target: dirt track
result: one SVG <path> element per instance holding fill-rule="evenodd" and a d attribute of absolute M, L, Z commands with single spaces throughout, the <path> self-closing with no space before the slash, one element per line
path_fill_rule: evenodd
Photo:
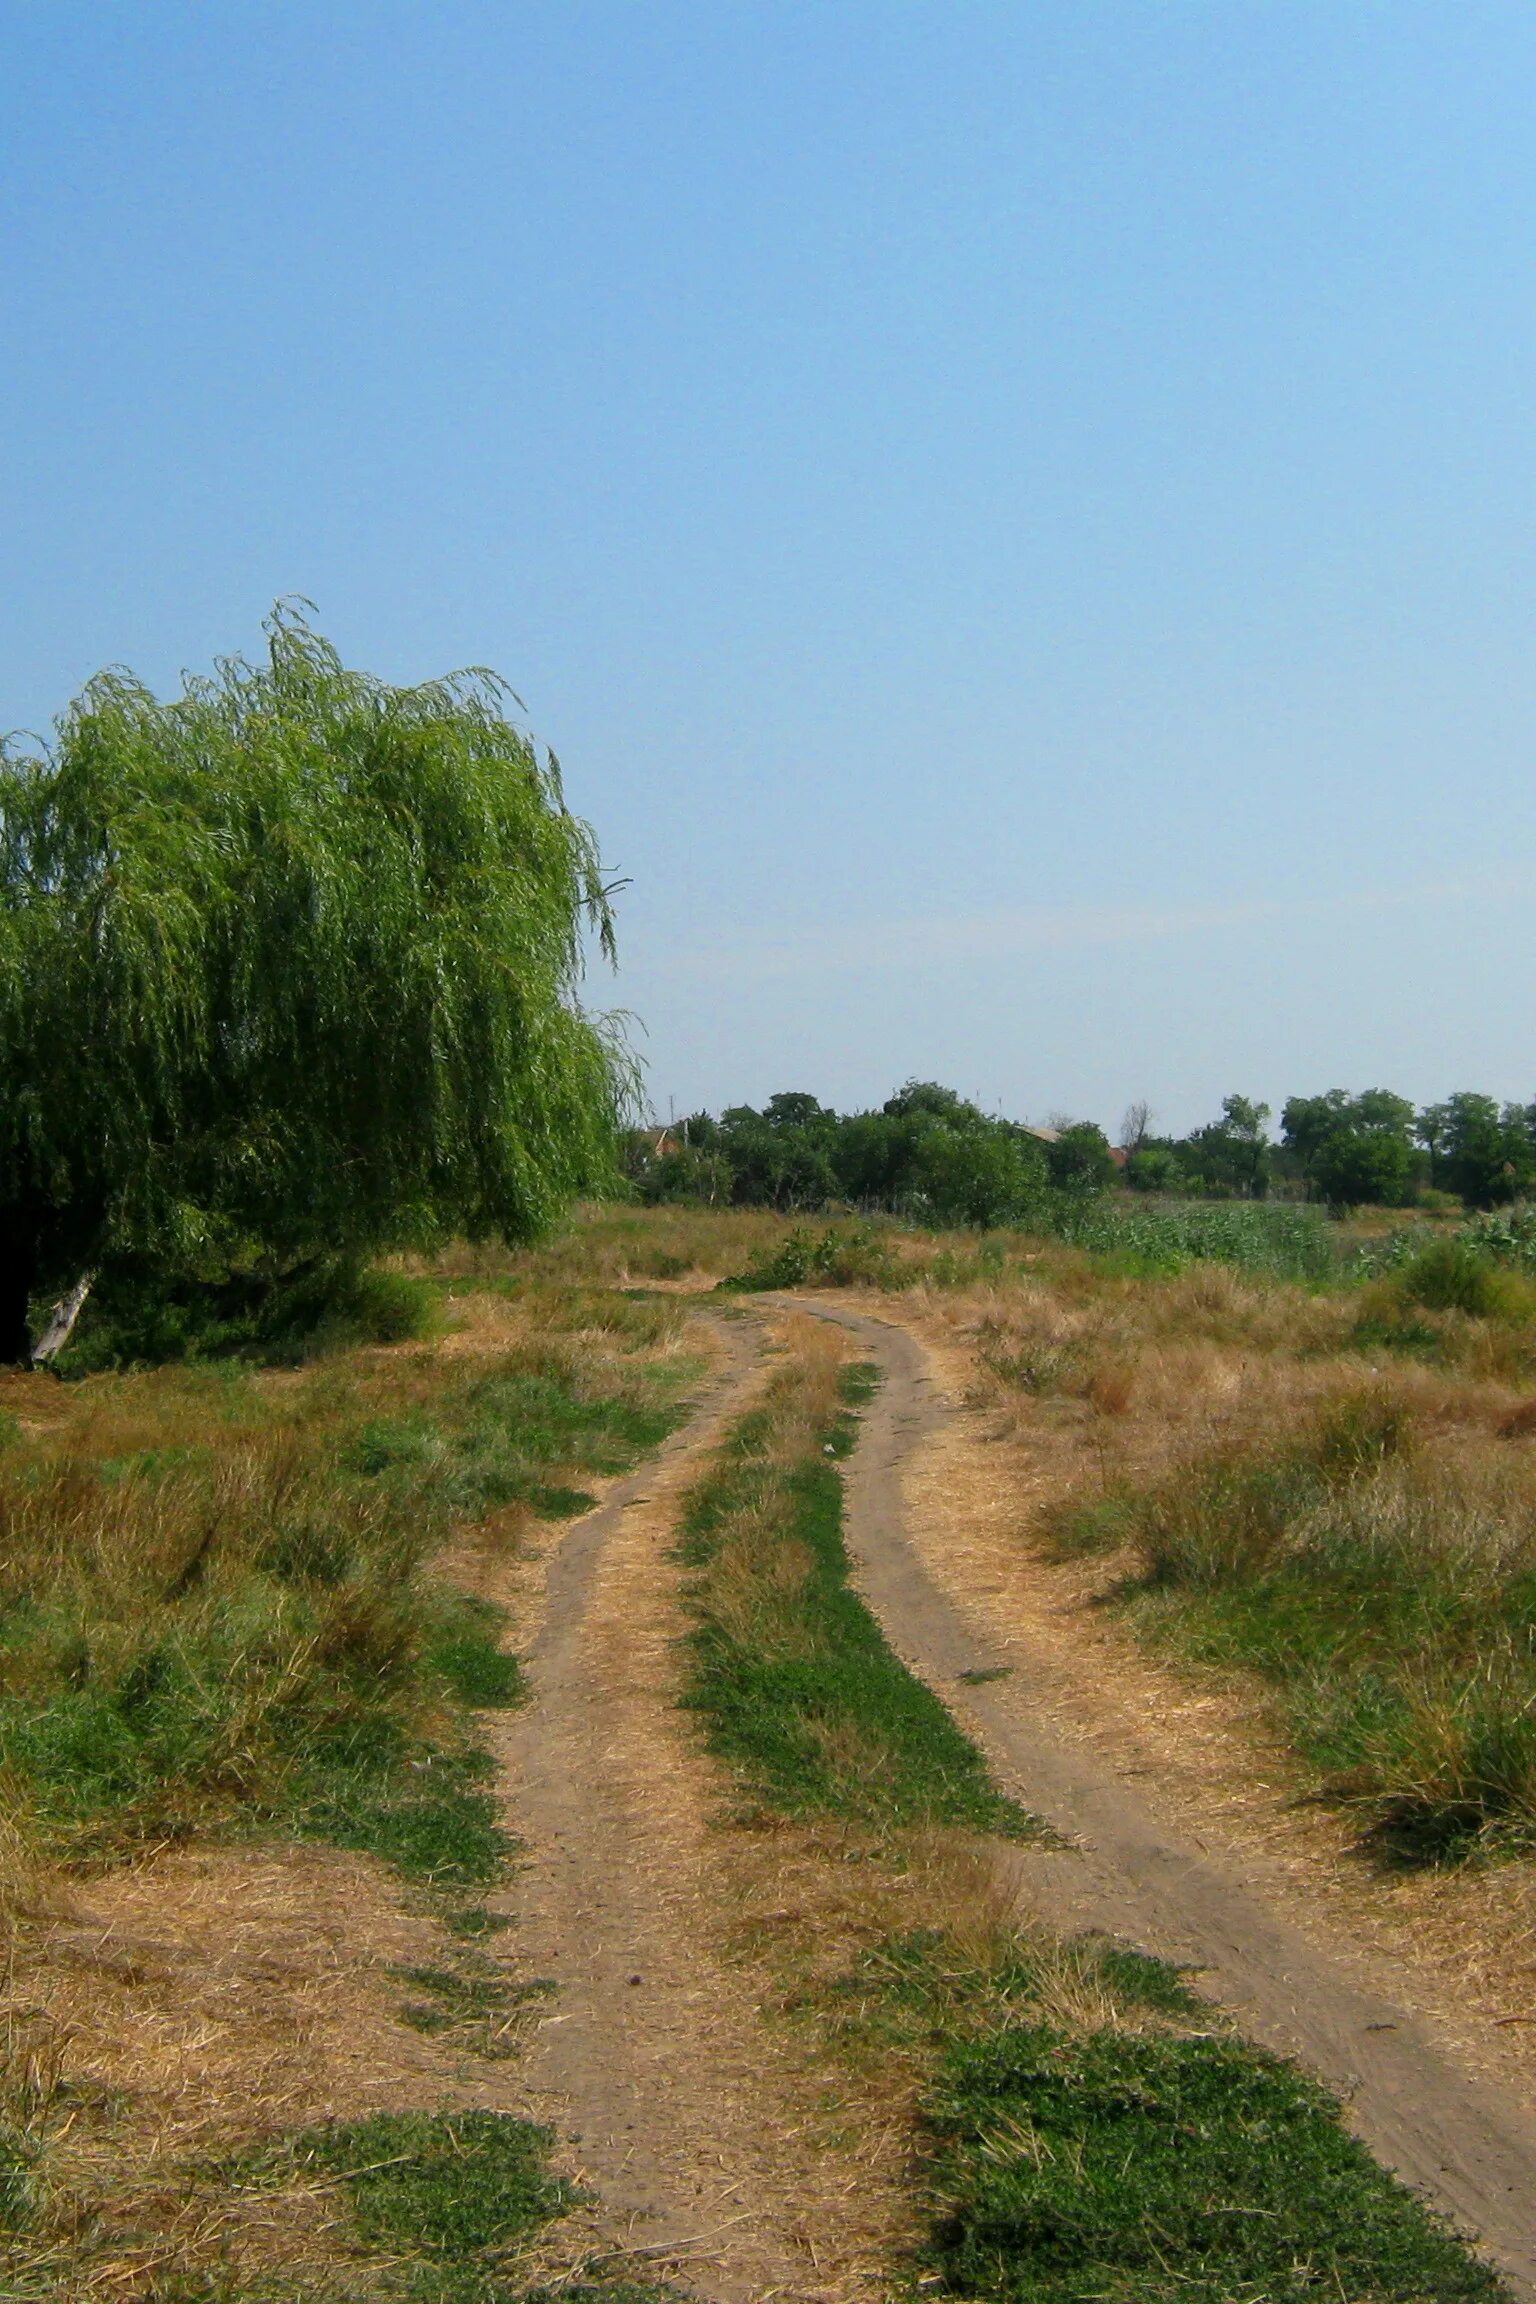
<path fill-rule="evenodd" d="M 945 1577 L 941 1558 L 925 1560 L 909 1537 L 902 1468 L 948 1415 L 920 1340 L 892 1322 L 841 1308 L 802 1305 L 854 1332 L 885 1375 L 848 1478 L 847 1537 L 863 1590 L 897 1653 L 942 1695 L 986 1750 L 1001 1784 L 1070 1843 L 1063 1853 L 1021 1852 L 1010 1857 L 1029 1907 L 1068 1927 L 1104 1929 L 1196 1970 L 1195 1982 L 1236 2015 L 1247 2033 L 1314 2069 L 1345 2099 L 1352 2124 L 1380 2158 L 1475 2233 L 1519 2293 L 1536 2298 L 1536 2121 L 1503 2092 L 1457 2068 L 1407 2008 L 1359 1983 L 1350 1966 L 1290 1928 L 1221 1856 L 1172 1830 L 1103 1752 L 1054 1734 L 1048 1721 L 1059 1700 L 1060 1658 L 1022 1649 L 1013 1622 L 1005 1649 L 979 1606 Z M 1000 1669 L 1008 1677 L 970 1686 L 962 1674 Z"/>
<path fill-rule="evenodd" d="M 516 2082 L 519 2095 L 566 2138 L 570 2162 L 599 2196 L 585 2231 L 593 2252 L 618 2249 L 726 2304 L 778 2296 L 832 2299 L 880 2293 L 882 2261 L 904 2220 L 890 2176 L 812 2142 L 815 2086 L 757 2014 L 749 1976 L 721 1956 L 729 1882 L 719 1863 L 719 1777 L 675 1706 L 676 1572 L 670 1561 L 678 1499 L 751 1385 L 756 1325 L 719 1322 L 724 1363 L 695 1417 L 654 1462 L 568 1531 L 549 1565 L 529 1664 L 535 1701 L 503 1733 L 510 1820 L 527 1846 L 528 1865 L 507 1896 L 518 1969 L 557 1983 Z M 986 1749 L 1001 1783 L 1063 1835 L 1063 1851 L 1008 1851 L 1005 1860 L 1028 1907 L 1071 1928 L 1101 1928 L 1186 1964 L 1252 2036 L 1304 2061 L 1345 2098 L 1354 2125 L 1380 2157 L 1476 2233 L 1518 2294 L 1536 2300 L 1536 2123 L 1509 2097 L 1463 2068 L 1352 1956 L 1292 1927 L 1241 1849 L 1199 1844 L 1157 1812 L 1132 1781 L 1134 1757 L 1056 1731 L 1063 1704 L 1062 1657 L 1003 1628 L 928 1531 L 910 1529 L 904 1482 L 950 1419 L 921 1341 L 894 1322 L 819 1301 L 794 1307 L 845 1326 L 885 1374 L 848 1475 L 848 1534 L 863 1588 L 895 1648 L 946 1700 Z M 969 1686 L 961 1675 L 1002 1667 L 1008 1677 Z"/>
<path fill-rule="evenodd" d="M 502 1901 L 517 1923 L 507 1943 L 523 1976 L 548 1977 L 558 1985 L 517 2069 L 518 2094 L 562 2136 L 565 2162 L 597 2197 L 576 2238 L 595 2257 L 625 2254 L 629 2273 L 676 2275 L 692 2292 L 736 2303 L 776 2296 L 829 2300 L 876 2293 L 901 2200 L 848 2157 L 819 2149 L 816 2082 L 759 2017 L 750 1970 L 721 1956 L 733 1919 L 718 1822 L 723 1783 L 676 1704 L 677 1572 L 671 1560 L 679 1500 L 728 1420 L 742 1409 L 757 1362 L 761 1321 L 716 1322 L 724 1361 L 693 1419 L 647 1468 L 621 1482 L 595 1511 L 571 1526 L 550 1566 L 529 1663 L 533 1702 L 501 1732 L 510 1825 L 526 1846 L 527 1864 Z"/>

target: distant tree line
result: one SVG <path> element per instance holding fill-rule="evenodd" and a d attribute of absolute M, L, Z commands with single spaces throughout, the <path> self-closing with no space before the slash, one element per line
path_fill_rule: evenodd
<path fill-rule="evenodd" d="M 986 1226 L 1013 1220 L 1051 1191 L 1096 1194 L 1116 1180 L 1116 1162 L 1101 1128 L 1084 1122 L 1043 1134 L 993 1115 L 939 1084 L 911 1081 L 877 1110 L 841 1116 L 808 1093 L 788 1092 L 773 1096 L 761 1111 L 741 1105 L 716 1116 L 698 1112 L 671 1129 L 638 1132 L 632 1144 L 631 1173 L 642 1198 L 766 1206 L 788 1211 L 816 1209 L 834 1202 L 888 1210 L 946 1224 Z"/>
<path fill-rule="evenodd" d="M 1240 1095 L 1225 1097 L 1219 1118 L 1181 1138 L 1155 1133 L 1145 1105 L 1130 1107 L 1116 1148 L 1092 1122 L 1065 1122 L 1042 1129 L 989 1114 L 939 1083 L 910 1081 L 877 1110 L 842 1115 L 803 1091 L 775 1094 L 761 1110 L 746 1106 L 693 1114 L 673 1127 L 635 1132 L 630 1148 L 630 1177 L 641 1198 L 812 1210 L 839 1203 L 900 1213 L 939 1223 L 984 1226 L 1018 1220 L 1046 1198 L 1096 1196 L 1114 1187 L 1200 1198 L 1305 1198 L 1335 1207 L 1434 1205 L 1437 1196 L 1483 1210 L 1536 1193 L 1536 1108 L 1464 1092 L 1423 1108 L 1382 1089 L 1291 1098 L 1281 1110 L 1278 1142 L 1270 1134 L 1271 1106 Z"/>
<path fill-rule="evenodd" d="M 1128 1133 L 1124 1180 L 1133 1189 L 1212 1197 L 1298 1196 L 1338 1207 L 1365 1205 L 1410 1206 L 1447 1194 L 1471 1208 L 1486 1209 L 1524 1199 L 1536 1186 L 1536 1105 L 1503 1104 L 1485 1095 L 1465 1091 L 1421 1108 L 1386 1089 L 1369 1089 L 1355 1095 L 1336 1088 L 1324 1094 L 1290 1098 L 1281 1109 L 1279 1142 L 1269 1140 L 1270 1107 L 1236 1095 L 1224 1100 L 1221 1119 L 1180 1139 L 1153 1135 L 1138 1111 L 1127 1116 L 1142 1123 Z"/>

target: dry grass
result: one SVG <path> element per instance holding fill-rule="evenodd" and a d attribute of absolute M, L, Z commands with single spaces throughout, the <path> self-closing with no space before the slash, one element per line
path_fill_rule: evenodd
<path fill-rule="evenodd" d="M 172 1852 L 77 1887 L 70 1917 L 14 1935 L 6 1980 L 4 2106 L 10 2129 L 41 2151 L 47 2203 L 0 2258 L 26 2293 L 151 2298 L 214 2274 L 318 2281 L 348 2258 L 345 2225 L 303 2197 L 246 2199 L 201 2172 L 207 2163 L 293 2127 L 388 2105 L 432 2105 L 457 2083 L 453 2059 L 398 2024 L 399 1989 L 390 1968 L 434 1953 L 440 1930 L 427 1912 L 407 1912 L 378 1864 L 332 1850 L 273 1847 Z"/>
<path fill-rule="evenodd" d="M 635 1304 L 594 1289 L 549 1288 L 482 1258 L 478 1280 L 445 1274 L 452 1328 L 439 1344 L 360 1348 L 293 1370 L 167 1368 L 61 1384 L 44 1376 L 0 1379 L 9 1432 L 0 1456 L 1 1590 L 12 1766 L 0 1780 L 0 2191 L 19 2169 L 30 2208 L 3 2248 L 7 2286 L 27 2295 L 143 2299 L 237 2293 L 316 2295 L 353 2262 L 352 2229 L 335 2186 L 231 2187 L 212 2164 L 299 2126 L 474 2099 L 461 2035 L 431 2041 L 398 2021 L 407 1989 L 391 1969 L 452 1966 L 443 1897 L 411 1892 L 375 1857 L 283 1839 L 286 1797 L 313 1755 L 293 1721 L 332 1733 L 349 1710 L 397 1740 L 459 1736 L 464 1715 L 446 1680 L 418 1669 L 436 1622 L 455 1622 L 452 1583 L 473 1588 L 537 1520 L 549 1484 L 597 1478 L 644 1446 L 697 1366 L 680 1303 Z M 136 1747 L 120 1735 L 106 1756 L 120 1778 L 92 1786 L 102 1743 L 79 1708 L 100 1690 L 115 1729 L 136 1670 L 153 1704 Z M 63 1723 L 52 1747 L 39 1747 L 37 1721 Z"/>
<path fill-rule="evenodd" d="M 1317 1292 L 1212 1265 L 1165 1277 L 1132 1277 L 1089 1258 L 1044 1252 L 1031 1270 L 956 1289 L 924 1283 L 904 1298 L 905 1315 L 970 1355 L 969 1403 L 983 1412 L 989 1437 L 1018 1456 L 1020 1494 L 1052 1535 L 1091 1552 L 1140 1596 L 1133 1620 L 1167 1647 L 1277 1701 L 1306 1786 L 1322 1783 L 1383 1829 L 1415 1818 L 1435 1847 L 1485 1832 L 1536 1829 L 1529 1593 L 1536 1584 L 1536 1415 L 1529 1388 L 1530 1335 L 1509 1318 L 1407 1305 L 1389 1280 L 1358 1291 Z M 1392 1425 L 1392 1461 L 1307 1469 L 1307 1450 L 1366 1405 Z"/>
<path fill-rule="evenodd" d="M 764 1209 L 716 1209 L 678 1205 L 648 1208 L 594 1204 L 579 1210 L 556 1239 L 511 1260 L 511 1271 L 555 1285 L 612 1288 L 709 1285 L 742 1268 L 756 1252 L 772 1250 L 794 1227 L 793 1220 Z M 482 1252 L 467 1248 L 457 1251 L 442 1268 L 471 1278 L 487 1268 Z M 505 1259 L 493 1255 L 491 1269 L 505 1270 Z"/>

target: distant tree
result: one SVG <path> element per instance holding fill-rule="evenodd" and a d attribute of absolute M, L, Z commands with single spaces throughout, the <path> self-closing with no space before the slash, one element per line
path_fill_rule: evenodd
<path fill-rule="evenodd" d="M 1451 1096 L 1444 1106 L 1445 1126 L 1442 1144 L 1442 1174 L 1470 1208 L 1489 1208 L 1522 1197 L 1536 1177 L 1536 1153 L 1528 1110 L 1515 1104 L 1501 1108 L 1487 1095 L 1464 1092 Z"/>
<path fill-rule="evenodd" d="M 1405 1133 L 1383 1128 L 1339 1129 L 1324 1138 L 1313 1158 L 1308 1178 L 1318 1197 L 1336 1208 L 1364 1205 L 1399 1206 L 1411 1195 L 1413 1149 Z"/>
<path fill-rule="evenodd" d="M 1318 1096 L 1289 1099 L 1282 1113 L 1283 1142 L 1295 1156 L 1310 1193 L 1336 1207 L 1364 1204 L 1400 1205 L 1412 1197 L 1414 1186 L 1414 1108 L 1409 1101 L 1383 1089 L 1370 1089 L 1354 1096 L 1338 1088 Z"/>
<path fill-rule="evenodd" d="M 1207 1187 L 1249 1198 L 1262 1197 L 1268 1188 L 1269 1173 L 1268 1106 L 1236 1094 L 1224 1098 L 1221 1119 L 1193 1132 L 1183 1148 L 1186 1161 Z"/>
<path fill-rule="evenodd" d="M 778 1125 L 765 1113 L 744 1106 L 729 1108 L 721 1115 L 716 1147 L 732 1169 L 732 1196 L 738 1203 L 796 1210 L 819 1208 L 837 1195 L 837 1179 L 827 1142 L 821 1133 L 785 1121 Z"/>
<path fill-rule="evenodd" d="M 1056 1141 L 1045 1146 L 1046 1163 L 1050 1182 L 1055 1189 L 1077 1193 L 1095 1193 L 1108 1189 L 1117 1179 L 1118 1171 L 1103 1131 L 1095 1123 L 1071 1123 L 1060 1131 Z"/>
<path fill-rule="evenodd" d="M 807 1131 L 822 1135 L 837 1127 L 838 1116 L 830 1108 L 823 1106 L 815 1096 L 802 1092 L 782 1092 L 771 1096 L 761 1116 L 770 1127 L 783 1131 Z"/>
<path fill-rule="evenodd" d="M 459 1234 L 519 1240 L 535 1234 L 573 1194 L 613 1173 L 614 1124 L 632 1077 L 622 1047 L 577 1004 L 583 925 L 612 938 L 592 834 L 564 808 L 556 765 L 507 716 L 505 687 L 481 672 L 402 690 L 348 669 L 293 610 L 271 617 L 265 665 L 233 659 L 165 704 L 125 672 L 99 675 L 64 716 L 51 749 L 0 753 L 0 1358 L 28 1358 L 30 1300 L 115 1259 L 176 1270 L 281 1269 Z"/>
<path fill-rule="evenodd" d="M 1128 1153 L 1138 1151 L 1150 1140 L 1152 1116 L 1151 1110 L 1146 1100 L 1136 1100 L 1128 1105 L 1122 1117 L 1119 1141 L 1121 1147 Z"/>
<path fill-rule="evenodd" d="M 1448 1140 L 1452 1124 L 1451 1107 L 1446 1101 L 1425 1106 L 1418 1114 L 1413 1125 L 1413 1134 L 1428 1156 L 1429 1171 L 1428 1180 L 1433 1187 L 1441 1183 L 1440 1160 L 1442 1151 Z"/>
<path fill-rule="evenodd" d="M 1345 1090 L 1335 1089 L 1320 1095 L 1288 1098 L 1281 1115 L 1282 1140 L 1296 1155 L 1305 1174 L 1327 1136 L 1347 1123 L 1351 1099 Z"/>
<path fill-rule="evenodd" d="M 986 1117 L 977 1106 L 960 1096 L 958 1092 L 937 1083 L 909 1080 L 882 1107 L 887 1117 L 907 1117 L 920 1114 L 961 1122 L 981 1121 Z"/>
<path fill-rule="evenodd" d="M 1128 1154 L 1125 1170 L 1125 1180 L 1129 1188 L 1136 1191 L 1175 1191 L 1185 1181 L 1184 1170 L 1176 1152 L 1170 1144 L 1144 1142 Z"/>
<path fill-rule="evenodd" d="M 841 1121 L 830 1154 L 843 1196 L 856 1203 L 896 1208 L 918 1189 L 912 1170 L 917 1148 L 927 1130 L 938 1124 L 931 1115 L 920 1112 L 893 1115 L 883 1110 L 850 1115 Z"/>

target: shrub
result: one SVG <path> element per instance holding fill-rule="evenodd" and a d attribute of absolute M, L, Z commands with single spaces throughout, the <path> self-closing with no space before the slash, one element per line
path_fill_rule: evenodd
<path fill-rule="evenodd" d="M 1437 1310 L 1455 1309 L 1477 1317 L 1495 1317 L 1510 1306 L 1515 1293 L 1489 1253 L 1464 1236 L 1431 1241 L 1398 1270 L 1397 1284 L 1404 1301 Z"/>
<path fill-rule="evenodd" d="M 59 1364 L 61 1374 L 78 1375 L 107 1369 L 234 1357 L 260 1362 L 294 1362 L 317 1352 L 424 1339 L 439 1325 L 439 1293 L 432 1281 L 396 1270 L 364 1267 L 345 1261 L 322 1261 L 282 1274 L 235 1271 L 215 1280 L 160 1272 L 142 1262 L 120 1263 L 104 1273 Z"/>
<path fill-rule="evenodd" d="M 870 1225 L 845 1229 L 829 1229 L 817 1240 L 804 1230 L 792 1230 L 777 1247 L 757 1253 L 743 1272 L 718 1283 L 721 1289 L 745 1292 L 758 1292 L 812 1285 L 893 1287 L 902 1285 L 904 1277 L 886 1242 Z"/>

